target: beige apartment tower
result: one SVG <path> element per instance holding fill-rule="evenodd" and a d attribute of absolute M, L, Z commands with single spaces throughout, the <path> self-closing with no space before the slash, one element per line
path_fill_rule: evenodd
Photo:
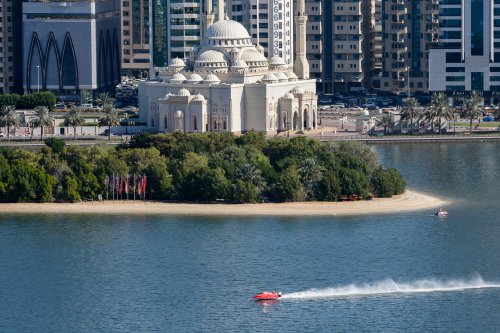
<path fill-rule="evenodd" d="M 122 74 L 130 75 L 138 77 L 143 77 L 147 75 L 150 65 L 150 47 L 149 26 L 150 22 L 149 17 L 149 0 L 121 0 L 121 13 L 122 45 L 121 64 Z"/>
<path fill-rule="evenodd" d="M 402 95 L 417 93 L 429 93 L 429 50 L 437 43 L 438 35 L 438 0 L 393 0 L 383 2 L 382 12 L 383 16 L 383 25 L 382 29 L 383 35 L 383 70 L 381 80 L 381 90 Z"/>
<path fill-rule="evenodd" d="M 375 19 L 376 0 L 338 1 L 324 1 L 323 18 L 323 93 L 366 91 L 372 89 L 375 73 L 374 68 L 377 49 L 374 41 L 376 20 Z"/>

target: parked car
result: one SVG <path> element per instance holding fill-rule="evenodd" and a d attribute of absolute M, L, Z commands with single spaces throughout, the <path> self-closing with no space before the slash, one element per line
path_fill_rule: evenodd
<path fill-rule="evenodd" d="M 136 112 L 136 108 L 132 106 L 128 106 L 123 109 L 125 112 L 131 112 L 129 111 Z"/>
<path fill-rule="evenodd" d="M 63 103 L 58 103 L 54 105 L 55 109 L 60 110 L 64 110 L 66 109 L 66 105 Z"/>

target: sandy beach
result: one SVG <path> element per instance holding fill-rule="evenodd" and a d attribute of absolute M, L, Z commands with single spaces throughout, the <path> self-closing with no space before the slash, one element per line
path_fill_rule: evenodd
<path fill-rule="evenodd" d="M 44 214 L 48 213 L 59 214 L 106 214 L 169 215 L 214 216 L 263 216 L 267 215 L 292 216 L 338 216 L 372 214 L 377 214 L 435 209 L 446 205 L 450 202 L 446 199 L 434 197 L 420 192 L 408 190 L 404 194 L 385 199 L 379 198 L 370 201 L 324 202 L 276 203 L 252 204 L 202 204 L 176 203 L 128 201 L 84 202 L 72 204 L 66 203 L 10 203 L 0 204 L 0 213 L 31 214 Z"/>

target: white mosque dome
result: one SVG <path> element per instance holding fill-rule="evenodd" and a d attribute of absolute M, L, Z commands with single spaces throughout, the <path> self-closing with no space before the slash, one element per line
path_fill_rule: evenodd
<path fill-rule="evenodd" d="M 203 81 L 203 79 L 199 74 L 193 73 L 188 79 L 187 81 L 193 83 L 198 83 Z"/>
<path fill-rule="evenodd" d="M 197 94 L 193 99 L 193 101 L 204 101 L 205 99 L 203 95 L 199 94 Z"/>
<path fill-rule="evenodd" d="M 269 73 L 264 75 L 261 81 L 264 82 L 277 82 L 278 80 L 278 78 L 273 74 Z"/>
<path fill-rule="evenodd" d="M 184 88 L 183 88 L 181 89 L 180 89 L 177 95 L 180 96 L 191 96 L 190 92 L 188 92 L 190 91 Z"/>
<path fill-rule="evenodd" d="M 291 71 L 289 72 L 288 73 L 288 77 L 290 81 L 294 81 L 298 80 L 298 78 L 296 74 L 292 71 Z"/>
<path fill-rule="evenodd" d="M 171 95 L 172 96 L 174 95 L 169 92 L 168 91 L 164 98 L 164 99 L 168 99 Z"/>
<path fill-rule="evenodd" d="M 238 59 L 234 61 L 232 65 L 232 68 L 239 69 L 244 69 L 248 68 L 248 66 L 246 62 L 240 59 Z"/>
<path fill-rule="evenodd" d="M 223 39 L 249 39 L 251 38 L 248 32 L 245 27 L 241 24 L 235 21 L 231 20 L 223 20 L 215 23 L 209 27 L 205 35 L 207 39 L 218 39 L 216 40 Z"/>
<path fill-rule="evenodd" d="M 267 60 L 262 53 L 254 49 L 249 49 L 244 52 L 241 56 L 241 60 L 242 60 L 249 64 L 252 63 L 256 63 L 260 62 L 265 63 L 266 67 L 267 65 Z"/>
<path fill-rule="evenodd" d="M 296 94 L 304 94 L 304 90 L 299 86 L 297 86 L 293 88 L 291 92 L 291 93 Z"/>
<path fill-rule="evenodd" d="M 256 46 L 256 50 L 262 53 L 263 51 L 264 53 L 264 47 L 263 46 L 259 44 L 259 45 Z"/>
<path fill-rule="evenodd" d="M 204 83 L 220 83 L 220 79 L 214 74 L 210 73 L 211 74 L 208 74 L 204 80 Z"/>
<path fill-rule="evenodd" d="M 185 67 L 186 65 L 184 61 L 182 59 L 178 58 L 174 58 L 170 60 L 169 67 Z"/>
<path fill-rule="evenodd" d="M 288 78 L 285 73 L 281 72 L 277 72 L 279 73 L 275 73 L 275 75 L 280 82 L 283 82 L 288 81 Z"/>
<path fill-rule="evenodd" d="M 269 61 L 269 65 L 276 66 L 281 66 L 286 65 L 285 61 L 280 57 L 278 56 L 273 56 Z"/>
<path fill-rule="evenodd" d="M 179 73 L 175 73 L 170 81 L 172 83 L 182 83 L 186 81 L 186 79 L 184 75 Z"/>
<path fill-rule="evenodd" d="M 225 54 L 219 51 L 213 50 L 207 50 L 200 54 L 197 58 L 195 62 L 195 67 L 199 68 L 202 67 L 216 68 L 219 67 L 228 67 L 228 60 Z"/>

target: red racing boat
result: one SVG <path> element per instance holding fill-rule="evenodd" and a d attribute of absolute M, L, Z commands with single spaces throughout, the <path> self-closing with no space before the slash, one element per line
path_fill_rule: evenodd
<path fill-rule="evenodd" d="M 282 293 L 280 292 L 270 292 L 266 291 L 253 296 L 254 300 L 258 301 L 265 300 L 275 300 L 279 299 L 282 295 Z"/>

